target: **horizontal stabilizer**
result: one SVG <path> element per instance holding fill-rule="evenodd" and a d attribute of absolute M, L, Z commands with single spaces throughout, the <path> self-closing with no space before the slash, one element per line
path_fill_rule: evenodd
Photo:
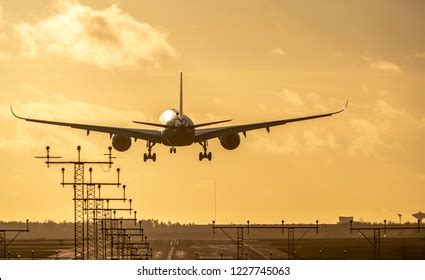
<path fill-rule="evenodd" d="M 207 126 L 215 124 L 223 123 L 232 121 L 232 119 L 227 119 L 229 120 L 215 121 L 216 122 L 203 123 L 190 126 L 191 127 L 196 128 L 200 127 Z"/>
<path fill-rule="evenodd" d="M 133 123 L 142 124 L 152 126 L 164 128 L 175 128 L 175 126 L 170 125 L 166 125 L 155 123 L 143 122 L 137 121 L 133 121 Z"/>

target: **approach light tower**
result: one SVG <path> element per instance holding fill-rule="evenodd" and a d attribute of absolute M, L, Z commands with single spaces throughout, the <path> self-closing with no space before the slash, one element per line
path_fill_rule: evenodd
<path fill-rule="evenodd" d="M 112 161 L 115 157 L 112 156 L 112 147 L 108 148 L 109 153 L 105 154 L 109 159 L 106 161 L 81 161 L 81 146 L 77 146 L 77 154 L 78 152 L 77 160 L 66 161 L 58 160 L 51 160 L 54 159 L 60 159 L 63 157 L 57 156 L 50 156 L 50 147 L 46 145 L 46 156 L 37 156 L 34 158 L 45 159 L 45 163 L 48 167 L 53 164 L 60 165 L 73 165 L 73 180 L 72 184 L 74 189 L 74 229 L 75 259 L 85 259 L 85 255 L 89 254 L 91 250 L 85 250 L 85 227 L 86 216 L 88 216 L 89 220 L 93 220 L 92 213 L 90 212 L 86 215 L 84 210 L 87 199 L 89 199 L 91 203 L 95 197 L 95 184 L 86 187 L 84 173 L 86 165 L 104 164 L 108 165 L 110 169 L 113 163 Z M 62 169 L 63 174 L 64 169 Z M 89 227 L 90 229 L 94 227 Z"/>
<path fill-rule="evenodd" d="M 280 224 L 250 224 L 250 221 L 248 220 L 246 225 L 242 224 L 236 225 L 232 224 L 228 225 L 216 225 L 215 221 L 212 221 L 212 225 L 213 233 L 214 235 L 216 229 L 219 229 L 236 244 L 236 259 L 240 260 L 244 259 L 244 230 L 248 235 L 251 230 L 255 229 L 262 230 L 281 230 L 283 234 L 286 228 L 288 233 L 288 259 L 295 259 L 295 244 L 303 238 L 311 229 L 315 229 L 317 235 L 319 228 L 319 222 L 317 219 L 315 225 L 286 225 L 283 219 Z M 304 230 L 304 233 L 297 239 L 295 239 L 295 229 Z M 236 231 L 236 240 L 233 238 L 231 236 L 226 230 L 233 230 L 234 228 Z"/>
<path fill-rule="evenodd" d="M 99 164 L 97 165 L 107 164 L 110 170 L 113 163 L 112 147 L 108 147 L 109 153 L 103 155 L 108 157 L 108 161 L 86 161 L 81 160 L 81 146 L 77 147 L 78 156 L 77 160 L 66 161 L 62 160 L 51 160 L 61 158 L 50 156 L 50 149 L 47 145 L 46 150 L 46 156 L 38 157 L 44 159 L 48 167 L 53 164 L 60 165 L 71 165 L 73 168 L 73 180 L 69 182 L 65 182 L 65 168 L 61 168 L 62 174 L 62 187 L 68 186 L 73 187 L 74 191 L 73 199 L 74 201 L 74 259 L 83 259 L 146 259 L 152 256 L 152 249 L 147 241 L 147 237 L 142 228 L 139 220 L 139 228 L 130 228 L 123 223 L 127 221 L 132 221 L 137 224 L 136 211 L 133 211 L 132 204 L 132 199 L 126 199 L 126 186 L 120 183 L 120 169 L 117 167 L 117 181 L 113 182 L 109 181 L 94 181 L 92 165 Z M 117 187 L 122 189 L 122 193 L 118 196 L 110 194 L 106 197 L 101 194 L 102 187 Z M 119 217 L 115 214 L 119 211 L 128 212 L 135 215 L 129 218 Z M 85 177 L 85 168 L 89 165 L 89 172 L 88 181 Z M 122 204 L 114 205 L 109 204 L 113 201 Z M 129 205 L 121 206 L 128 200 Z M 140 241 L 140 236 L 144 239 Z"/>
<path fill-rule="evenodd" d="M 26 229 L 0 229 L 0 252 L 2 252 L 3 258 L 6 259 L 7 257 L 7 247 L 23 232 L 29 232 L 29 221 L 27 218 L 26 223 Z M 14 235 L 10 241 L 7 241 L 7 233 L 14 233 Z"/>
<path fill-rule="evenodd" d="M 350 232 L 352 233 L 353 230 L 357 230 L 374 248 L 374 259 L 381 259 L 381 234 L 382 230 L 385 233 L 392 230 L 417 230 L 418 233 L 425 228 L 421 225 L 421 221 L 419 218 L 416 226 L 402 225 L 404 226 L 387 226 L 387 220 L 384 220 L 383 225 L 369 226 L 353 226 L 353 221 L 350 221 Z M 363 231 L 373 231 L 373 239 L 369 238 Z"/>

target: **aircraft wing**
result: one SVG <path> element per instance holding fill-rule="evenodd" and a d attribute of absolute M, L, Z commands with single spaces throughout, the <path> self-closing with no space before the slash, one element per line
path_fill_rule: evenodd
<path fill-rule="evenodd" d="M 157 130 L 143 129 L 129 128 L 115 127 L 92 125 L 74 123 L 60 122 L 37 119 L 25 118 L 19 116 L 15 114 L 11 108 L 12 114 L 17 118 L 25 120 L 25 121 L 41 123 L 53 125 L 70 127 L 72 128 L 84 130 L 87 132 L 87 135 L 92 131 L 100 132 L 110 134 L 110 136 L 117 134 L 137 139 L 140 139 L 156 143 L 161 143 L 161 132 Z"/>
<path fill-rule="evenodd" d="M 243 133 L 245 136 L 247 131 L 265 128 L 269 133 L 271 127 L 287 124 L 288 123 L 302 121 L 319 118 L 331 116 L 339 113 L 345 110 L 348 104 L 348 100 L 343 108 L 337 111 L 328 113 L 306 116 L 302 117 L 285 119 L 279 120 L 248 124 L 223 127 L 196 130 L 195 134 L 195 138 L 194 142 L 200 142 L 208 140 L 214 138 L 231 134 Z"/>

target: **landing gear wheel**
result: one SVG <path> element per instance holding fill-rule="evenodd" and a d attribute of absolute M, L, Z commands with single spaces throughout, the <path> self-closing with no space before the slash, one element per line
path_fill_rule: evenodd
<path fill-rule="evenodd" d="M 156 153 L 152 153 L 152 147 L 157 143 L 153 143 L 148 141 L 147 143 L 148 153 L 144 153 L 143 160 L 144 158 L 144 162 L 145 162 L 150 159 L 153 159 L 151 160 L 156 161 Z"/>
<path fill-rule="evenodd" d="M 212 153 L 207 151 L 207 147 L 208 145 L 207 141 L 203 141 L 205 142 L 199 142 L 199 143 L 203 148 L 203 152 L 200 152 L 199 155 L 199 161 L 201 161 L 205 158 L 209 160 L 210 162 L 212 158 Z"/>
<path fill-rule="evenodd" d="M 171 147 L 170 149 L 170 153 L 176 153 L 176 148 L 175 147 Z"/>

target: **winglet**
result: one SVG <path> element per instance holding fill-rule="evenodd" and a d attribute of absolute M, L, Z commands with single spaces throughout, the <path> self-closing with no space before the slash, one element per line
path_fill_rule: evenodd
<path fill-rule="evenodd" d="M 343 111 L 347 108 L 349 101 L 348 99 L 346 102 L 346 103 L 343 108 L 331 114 L 337 114 Z"/>
<path fill-rule="evenodd" d="M 21 119 L 25 120 L 26 119 L 15 114 L 15 112 L 13 110 L 12 106 L 10 106 L 11 114 L 12 112 L 13 116 L 19 119 Z"/>
<path fill-rule="evenodd" d="M 349 100 L 347 99 L 346 103 L 343 109 L 345 110 L 349 103 Z"/>

